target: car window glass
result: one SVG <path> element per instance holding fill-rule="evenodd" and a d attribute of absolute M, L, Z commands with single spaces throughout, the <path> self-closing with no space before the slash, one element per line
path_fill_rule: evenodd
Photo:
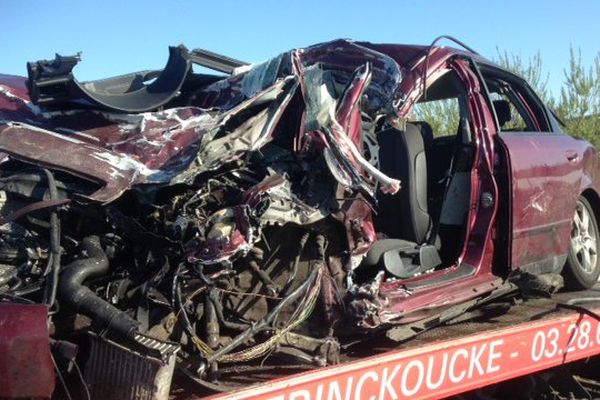
<path fill-rule="evenodd" d="M 546 111 L 544 106 L 540 99 L 535 94 L 532 89 L 527 86 L 523 83 L 515 81 L 511 83 L 511 92 L 515 98 L 526 110 L 527 115 L 531 117 L 531 121 L 534 125 L 534 130 L 540 132 L 551 132 L 552 129 L 546 116 Z"/>
<path fill-rule="evenodd" d="M 498 122 L 501 131 L 506 132 L 550 132 L 552 129 L 548 121 L 545 108 L 539 99 L 524 81 L 508 72 L 483 66 L 483 75 Z"/>
<path fill-rule="evenodd" d="M 496 113 L 499 120 L 501 131 L 525 131 L 534 130 L 534 127 L 528 127 L 523 116 L 507 95 L 499 93 L 490 93 L 490 97 L 496 109 Z M 503 102 L 508 105 L 508 115 L 503 119 L 497 105 Z"/>

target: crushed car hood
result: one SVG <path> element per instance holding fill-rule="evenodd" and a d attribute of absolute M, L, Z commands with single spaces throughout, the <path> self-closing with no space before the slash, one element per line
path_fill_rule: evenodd
<path fill-rule="evenodd" d="M 390 113 L 402 71 L 393 58 L 350 41 L 341 40 L 284 53 L 261 64 L 250 66 L 191 94 L 185 99 L 186 105 L 135 114 L 76 107 L 54 110 L 41 109 L 29 100 L 25 78 L 0 76 L 0 151 L 20 160 L 61 170 L 95 182 L 101 186 L 98 190 L 83 196 L 90 200 L 106 203 L 116 199 L 133 186 L 149 184 L 164 184 L 188 181 L 199 174 L 216 169 L 262 147 L 273 138 L 279 121 L 294 97 L 298 96 L 303 104 L 298 131 L 276 132 L 291 137 L 295 150 L 301 152 L 307 145 L 307 137 L 321 141 L 331 171 L 340 182 L 372 196 L 378 182 L 388 191 L 398 191 L 399 183 L 378 172 L 361 154 L 360 131 L 360 110 L 357 104 L 362 98 L 362 111 L 375 116 Z"/>

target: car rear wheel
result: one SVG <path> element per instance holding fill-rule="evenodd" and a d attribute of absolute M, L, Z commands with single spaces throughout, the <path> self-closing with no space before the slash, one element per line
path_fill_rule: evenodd
<path fill-rule="evenodd" d="M 584 289 L 588 289 L 594 286 L 598 280 L 600 273 L 600 267 L 598 253 L 598 243 L 599 231 L 597 222 L 592 208 L 590 204 L 584 197 L 580 197 L 577 201 L 572 223 L 569 252 L 564 270 L 565 283 L 568 288 L 576 290 Z"/>

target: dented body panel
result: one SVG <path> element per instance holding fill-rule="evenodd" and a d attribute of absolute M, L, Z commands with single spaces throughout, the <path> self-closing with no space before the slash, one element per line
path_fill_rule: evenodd
<path fill-rule="evenodd" d="M 132 360 L 152 359 L 157 370 L 172 373 L 176 353 L 179 372 L 194 383 L 215 390 L 228 390 L 221 369 L 237 362 L 251 369 L 270 361 L 321 366 L 336 363 L 345 346 L 369 332 L 385 332 L 392 340 L 403 340 L 397 329 L 404 326 L 414 335 L 421 320 L 437 324 L 493 298 L 512 293 L 521 270 L 533 273 L 557 272 L 564 264 L 570 241 L 571 220 L 577 197 L 584 194 L 598 200 L 597 154 L 589 144 L 547 127 L 549 111 L 536 103 L 527 108 L 536 129 L 544 132 L 507 132 L 501 123 L 490 92 L 496 66 L 478 55 L 446 47 L 380 44 L 340 40 L 285 52 L 261 64 L 249 65 L 208 52 L 172 48 L 170 63 L 185 62 L 187 72 L 175 93 L 161 93 L 161 105 L 120 110 L 114 93 L 105 93 L 105 104 L 66 90 L 35 105 L 27 90 L 40 82 L 0 74 L 0 231 L 0 301 L 36 301 L 58 309 L 47 318 L 56 338 L 86 348 L 81 333 L 108 334 L 106 354 L 127 352 Z M 411 117 L 416 104 L 427 101 L 427 94 L 438 100 L 453 96 L 461 100 L 461 119 L 450 158 L 434 153 L 423 123 Z M 195 75 L 188 66 L 197 54 L 207 55 L 231 75 Z M 382 218 L 410 227 L 423 223 L 424 237 L 395 237 L 379 222 Z M 38 61 L 35 65 L 51 77 L 73 67 L 73 58 L 58 57 L 53 61 Z M 440 217 L 445 201 L 463 201 L 456 209 L 466 211 L 445 225 Z M 452 159 L 440 181 L 429 179 L 435 159 Z M 467 196 L 445 196 L 454 176 L 460 174 Z M 416 205 L 425 209 L 425 219 L 399 218 L 400 211 Z M 101 364 L 87 359 L 90 370 Z M 136 95 L 148 88 L 136 85 Z M 99 382 L 106 377 L 94 370 Z"/>
<path fill-rule="evenodd" d="M 502 140 L 508 148 L 511 156 L 513 194 L 512 219 L 512 267 L 516 268 L 543 262 L 551 263 L 547 268 L 556 270 L 563 265 L 568 246 L 573 210 L 573 199 L 590 187 L 581 187 L 584 175 L 595 173 L 594 169 L 587 170 L 583 167 L 584 159 L 594 157 L 588 152 L 592 151 L 585 142 L 579 141 L 567 135 L 538 133 L 512 133 L 502 136 Z M 540 134 L 548 137 L 539 138 Z"/>

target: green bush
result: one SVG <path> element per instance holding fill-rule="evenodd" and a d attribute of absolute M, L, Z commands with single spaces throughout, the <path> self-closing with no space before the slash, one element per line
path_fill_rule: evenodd
<path fill-rule="evenodd" d="M 586 68 L 582 63 L 580 50 L 576 51 L 571 47 L 568 67 L 564 71 L 564 81 L 558 96 L 551 93 L 547 87 L 548 75 L 544 75 L 541 54 L 537 53 L 532 57 L 525 61 L 520 56 L 510 55 L 505 51 L 498 50 L 497 63 L 507 69 L 526 79 L 538 94 L 555 113 L 567 125 L 563 129 L 570 134 L 588 140 L 600 150 L 600 53 L 595 59 L 593 65 Z"/>

